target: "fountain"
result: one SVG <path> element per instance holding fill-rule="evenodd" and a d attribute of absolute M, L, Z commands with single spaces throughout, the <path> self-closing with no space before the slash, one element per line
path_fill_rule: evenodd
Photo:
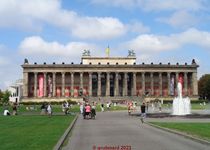
<path fill-rule="evenodd" d="M 172 115 L 186 115 L 191 113 L 191 106 L 189 97 L 183 98 L 182 95 L 182 85 L 179 81 L 177 85 L 177 90 L 178 96 L 174 98 L 173 102 L 173 106 Z"/>

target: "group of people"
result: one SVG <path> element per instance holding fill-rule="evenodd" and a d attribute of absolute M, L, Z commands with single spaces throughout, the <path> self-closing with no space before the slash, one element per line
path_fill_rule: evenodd
<path fill-rule="evenodd" d="M 144 119 L 146 118 L 146 114 L 147 106 L 144 101 L 140 107 L 141 113 L 141 118 L 140 118 L 142 123 L 144 123 Z M 134 108 L 133 108 L 135 104 L 135 108 L 136 106 L 136 103 L 133 103 L 131 102 L 127 104 L 128 106 L 128 115 L 131 115 L 131 112 Z"/>
<path fill-rule="evenodd" d="M 18 104 L 19 103 L 15 102 L 13 103 L 12 104 L 12 115 L 17 115 L 17 110 Z M 7 106 L 4 110 L 4 111 L 3 115 L 6 116 L 10 116 L 11 114 L 9 111 L 8 107 Z"/>
<path fill-rule="evenodd" d="M 80 105 L 80 111 L 82 115 L 83 113 L 83 118 L 86 119 L 95 119 L 96 113 L 96 105 L 94 101 L 91 107 L 90 103 L 86 102 L 86 103 L 83 104 L 82 102 Z"/>
<path fill-rule="evenodd" d="M 50 103 L 46 104 L 47 103 L 43 103 L 41 106 L 41 115 L 46 115 L 46 114 L 50 116 L 52 116 L 52 107 Z"/>

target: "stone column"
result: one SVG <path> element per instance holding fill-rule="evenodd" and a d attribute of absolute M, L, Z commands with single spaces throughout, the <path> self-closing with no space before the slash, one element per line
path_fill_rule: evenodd
<path fill-rule="evenodd" d="M 39 73 L 35 72 L 34 75 L 34 97 L 37 97 L 37 74 Z"/>
<path fill-rule="evenodd" d="M 27 82 L 29 81 L 28 77 L 29 79 L 28 72 L 23 72 L 23 97 L 27 98 L 28 96 L 28 85 L 29 83 Z"/>
<path fill-rule="evenodd" d="M 74 97 L 74 72 L 69 73 L 71 74 L 71 97 Z"/>
<path fill-rule="evenodd" d="M 163 92 L 162 89 L 162 73 L 160 71 L 159 76 L 159 89 L 160 95 L 161 97 Z"/>
<path fill-rule="evenodd" d="M 193 72 L 192 76 L 193 88 L 193 96 L 197 96 L 198 94 L 198 85 L 197 76 L 197 72 Z"/>
<path fill-rule="evenodd" d="M 101 74 L 102 73 L 98 72 L 98 87 L 97 96 L 101 96 Z"/>
<path fill-rule="evenodd" d="M 175 95 L 178 95 L 177 91 L 177 87 L 179 78 L 179 72 L 176 72 L 176 76 L 175 85 Z"/>
<path fill-rule="evenodd" d="M 151 83 L 150 82 L 151 89 L 151 93 L 150 93 L 152 97 L 154 94 L 154 85 L 153 72 L 150 73 L 150 77 Z"/>
<path fill-rule="evenodd" d="M 92 96 L 92 72 L 89 72 L 89 96 Z"/>
<path fill-rule="evenodd" d="M 167 75 L 168 87 L 168 96 L 172 95 L 170 93 L 170 72 L 168 72 Z"/>
<path fill-rule="evenodd" d="M 114 88 L 114 96 L 119 96 L 119 73 L 116 72 L 115 75 L 115 82 L 114 85 L 115 83 Z"/>
<path fill-rule="evenodd" d="M 56 72 L 53 72 L 53 97 L 57 96 L 56 95 Z"/>
<path fill-rule="evenodd" d="M 146 94 L 145 93 L 145 72 L 142 72 L 142 95 Z"/>
<path fill-rule="evenodd" d="M 80 72 L 80 89 L 78 90 L 82 89 L 82 96 L 83 94 L 83 72 Z"/>
<path fill-rule="evenodd" d="M 137 95 L 136 90 L 136 74 L 137 73 L 133 72 L 133 83 L 132 92 L 132 96 L 136 96 Z"/>
<path fill-rule="evenodd" d="M 62 72 L 62 97 L 65 97 L 65 72 Z"/>
<path fill-rule="evenodd" d="M 44 72 L 44 97 L 47 97 L 47 74 L 48 73 Z"/>
<path fill-rule="evenodd" d="M 123 89 L 123 96 L 127 96 L 127 87 L 128 89 L 127 82 L 127 72 L 125 72 L 124 74 L 124 78 L 123 82 L 124 80 Z"/>
<path fill-rule="evenodd" d="M 188 83 L 187 76 L 187 72 L 184 72 L 184 88 L 185 96 L 189 95 L 188 94 Z"/>
<path fill-rule="evenodd" d="M 111 73 L 107 72 L 106 81 L 106 96 L 110 96 L 110 74 Z"/>

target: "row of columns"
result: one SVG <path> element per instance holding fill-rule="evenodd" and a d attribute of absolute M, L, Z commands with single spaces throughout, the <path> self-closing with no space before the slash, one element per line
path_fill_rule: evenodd
<path fill-rule="evenodd" d="M 197 79 L 197 72 L 192 73 L 193 89 L 193 95 L 198 95 L 197 90 L 198 92 Z M 114 90 L 114 96 L 119 96 L 119 73 L 115 73 Z M 123 86 L 123 96 L 127 96 L 128 92 L 128 86 L 127 77 L 128 73 L 124 71 Z M 24 96 L 27 97 L 28 95 L 28 73 L 24 73 Z M 110 72 L 107 73 L 106 84 L 106 90 L 105 94 L 106 96 L 110 96 Z M 135 96 L 137 92 L 136 91 L 136 72 L 134 72 L 132 78 L 133 83 L 131 89 L 132 95 Z M 98 72 L 98 83 L 97 96 L 101 96 L 101 72 Z M 56 95 L 56 74 L 57 73 L 53 72 L 53 87 L 52 96 L 55 97 Z M 150 73 L 150 79 L 151 95 L 154 95 L 154 82 L 153 73 Z M 90 72 L 89 75 L 89 86 L 88 93 L 89 91 L 89 96 L 92 96 L 92 72 Z M 65 72 L 62 72 L 62 96 L 65 96 Z M 37 97 L 37 91 L 36 93 L 37 85 L 37 72 L 35 72 L 34 75 L 34 97 Z M 142 93 L 145 93 L 145 72 L 141 72 L 142 84 Z M 44 96 L 47 96 L 47 73 L 44 73 Z M 73 95 L 74 87 L 74 72 L 71 72 L 71 95 Z M 187 79 L 187 72 L 184 72 L 184 88 L 185 92 L 186 92 L 188 88 Z M 168 95 L 170 95 L 170 72 L 167 73 L 168 89 Z M 162 91 L 162 73 L 159 73 L 159 90 Z M 83 89 L 83 72 L 80 72 L 80 89 Z M 175 86 L 176 84 L 177 86 L 179 73 L 177 72 L 176 71 Z"/>

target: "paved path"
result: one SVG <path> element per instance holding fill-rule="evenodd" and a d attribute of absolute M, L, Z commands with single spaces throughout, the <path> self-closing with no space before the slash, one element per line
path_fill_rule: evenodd
<path fill-rule="evenodd" d="M 185 138 L 181 136 L 157 129 L 146 124 L 141 124 L 139 118 L 135 117 L 128 116 L 126 112 L 106 112 L 102 113 L 98 113 L 95 120 L 83 120 L 82 116 L 79 117 L 75 126 L 69 142 L 63 149 L 68 150 L 98 150 L 97 147 L 114 147 L 131 146 L 131 150 L 209 150 L 209 146 L 204 145 L 191 140 Z M 110 148 L 111 149 L 108 148 L 103 150 L 115 150 Z"/>

